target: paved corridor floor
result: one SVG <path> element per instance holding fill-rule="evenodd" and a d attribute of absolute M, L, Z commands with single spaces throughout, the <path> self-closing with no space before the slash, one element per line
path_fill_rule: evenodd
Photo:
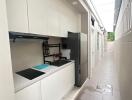
<path fill-rule="evenodd" d="M 83 88 L 79 94 L 78 95 L 76 99 L 77 100 L 120 100 L 120 97 L 118 85 L 118 78 L 117 71 L 116 67 L 114 63 L 114 50 L 113 52 L 114 43 L 108 43 L 107 52 L 105 52 L 104 56 L 100 62 L 93 68 L 93 74 L 91 79 L 86 82 Z"/>

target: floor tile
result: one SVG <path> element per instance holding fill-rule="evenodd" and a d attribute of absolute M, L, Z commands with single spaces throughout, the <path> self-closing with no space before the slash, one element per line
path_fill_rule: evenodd
<path fill-rule="evenodd" d="M 93 75 L 91 79 L 87 81 L 83 88 L 76 98 L 76 100 L 120 100 L 119 85 L 118 80 L 117 69 L 114 63 L 114 50 L 113 52 L 114 43 L 109 43 L 107 50 L 107 52 L 105 52 L 104 56 L 96 66 L 93 70 Z"/>

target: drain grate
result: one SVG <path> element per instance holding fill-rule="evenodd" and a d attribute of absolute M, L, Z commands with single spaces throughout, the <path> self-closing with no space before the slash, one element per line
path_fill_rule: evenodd
<path fill-rule="evenodd" d="M 113 95 L 113 86 L 109 84 L 103 85 L 105 86 L 101 85 L 98 84 L 96 87 L 96 91 L 101 93 L 104 94 L 108 94 Z"/>

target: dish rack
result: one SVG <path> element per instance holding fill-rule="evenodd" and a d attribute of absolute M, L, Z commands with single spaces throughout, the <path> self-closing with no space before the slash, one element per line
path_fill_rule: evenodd
<path fill-rule="evenodd" d="M 43 50 L 44 63 L 48 63 L 51 64 L 52 62 L 51 61 L 47 61 L 46 58 L 49 57 L 58 57 L 59 59 L 63 59 L 61 58 L 66 59 L 65 57 L 62 57 L 61 50 L 61 44 L 48 44 L 48 40 L 47 42 L 43 42 L 42 46 Z M 54 54 L 50 54 L 50 48 L 59 48 L 59 53 Z"/>

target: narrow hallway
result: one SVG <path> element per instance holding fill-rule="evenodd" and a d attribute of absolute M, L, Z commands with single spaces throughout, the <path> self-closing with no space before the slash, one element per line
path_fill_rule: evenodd
<path fill-rule="evenodd" d="M 118 78 L 117 71 L 114 61 L 115 61 L 114 58 L 114 42 L 109 42 L 107 48 L 107 52 L 105 52 L 105 54 L 101 61 L 97 64 L 96 63 L 96 68 L 93 69 L 93 73 L 92 78 L 91 80 L 87 80 L 87 81 L 82 89 L 82 90 L 76 99 L 77 100 L 120 100 L 120 97 L 118 85 Z"/>

